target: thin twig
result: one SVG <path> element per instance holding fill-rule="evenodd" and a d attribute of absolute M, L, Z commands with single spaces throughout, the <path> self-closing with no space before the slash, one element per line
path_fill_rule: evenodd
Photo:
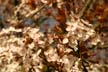
<path fill-rule="evenodd" d="M 37 8 L 25 16 L 26 18 L 31 17 L 32 17 L 36 14 L 42 10 L 47 6 L 45 5 L 44 5 L 38 9 Z"/>
<path fill-rule="evenodd" d="M 93 0 L 87 0 L 84 6 L 80 12 L 78 16 L 80 17 L 78 18 L 82 18 L 86 11 L 87 10 L 88 10 L 90 6 L 93 2 Z"/>

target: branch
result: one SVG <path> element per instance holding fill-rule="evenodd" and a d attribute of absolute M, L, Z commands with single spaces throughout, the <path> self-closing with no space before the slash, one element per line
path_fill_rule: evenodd
<path fill-rule="evenodd" d="M 82 18 L 85 13 L 89 8 L 92 3 L 93 5 L 93 0 L 87 0 L 84 6 L 80 12 L 78 16 L 80 17 L 78 18 Z"/>
<path fill-rule="evenodd" d="M 25 16 L 27 18 L 32 17 L 36 14 L 42 10 L 47 6 L 45 5 L 44 5 L 38 9 L 37 8 Z"/>

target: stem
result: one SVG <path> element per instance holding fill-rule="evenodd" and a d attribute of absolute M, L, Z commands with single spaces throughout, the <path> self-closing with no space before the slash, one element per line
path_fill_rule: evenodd
<path fill-rule="evenodd" d="M 28 17 L 26 18 L 32 17 L 36 14 L 38 13 L 46 7 L 46 5 L 44 5 L 37 10 L 37 8 L 25 16 Z"/>
<path fill-rule="evenodd" d="M 93 0 L 87 0 L 84 6 L 80 12 L 79 14 L 79 18 L 82 18 L 87 10 L 88 10 L 90 6 L 93 2 Z"/>

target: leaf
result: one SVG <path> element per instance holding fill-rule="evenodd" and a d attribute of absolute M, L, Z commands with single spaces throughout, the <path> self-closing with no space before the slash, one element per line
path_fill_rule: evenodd
<path fill-rule="evenodd" d="M 28 0 L 28 4 L 31 8 L 32 9 L 34 10 L 36 8 L 36 4 L 34 3 L 38 0 Z"/>
<path fill-rule="evenodd" d="M 84 58 L 88 58 L 90 55 L 89 49 L 87 47 L 86 49 L 85 42 L 84 41 L 80 41 L 79 43 L 78 41 L 78 49 L 80 56 Z"/>
<path fill-rule="evenodd" d="M 55 25 L 54 28 L 54 32 L 58 34 L 64 33 L 63 32 L 63 30 L 57 25 Z"/>
<path fill-rule="evenodd" d="M 25 44 L 29 44 L 33 42 L 33 39 L 31 37 L 27 36 L 25 37 L 26 39 Z"/>
<path fill-rule="evenodd" d="M 64 38 L 62 42 L 64 43 L 62 44 L 67 44 L 69 42 L 68 38 Z"/>

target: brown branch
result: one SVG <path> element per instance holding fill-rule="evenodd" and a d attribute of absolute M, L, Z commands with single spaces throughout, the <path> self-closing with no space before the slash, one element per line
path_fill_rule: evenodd
<path fill-rule="evenodd" d="M 80 17 L 78 18 L 82 18 L 87 10 L 89 9 L 91 4 L 93 4 L 93 0 L 87 0 L 84 6 L 80 12 L 78 16 Z"/>
<path fill-rule="evenodd" d="M 46 5 L 44 5 L 38 9 L 37 8 L 25 16 L 27 18 L 32 17 L 36 14 L 38 13 L 46 7 Z"/>

